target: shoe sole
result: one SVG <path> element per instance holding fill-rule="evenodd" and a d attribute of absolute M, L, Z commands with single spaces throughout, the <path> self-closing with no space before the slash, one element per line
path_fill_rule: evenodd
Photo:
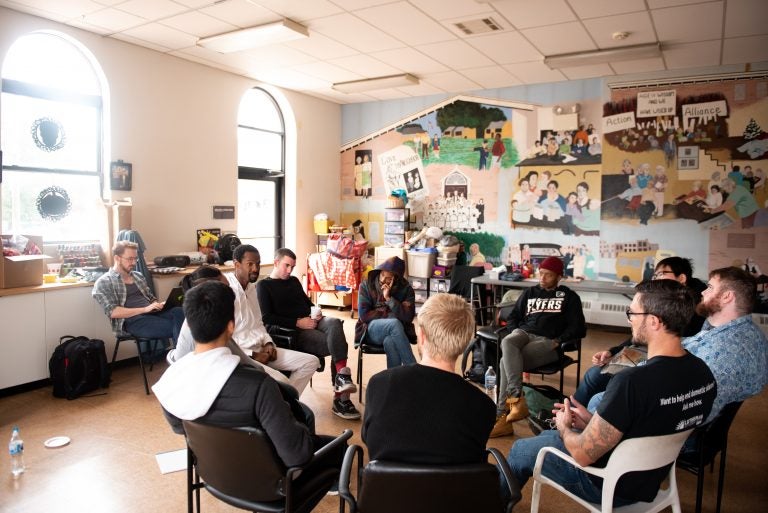
<path fill-rule="evenodd" d="M 358 420 L 362 417 L 359 413 L 356 414 L 340 412 L 332 409 L 332 413 L 341 418 L 348 420 Z"/>
<path fill-rule="evenodd" d="M 344 385 L 340 387 L 336 385 L 334 387 L 334 392 L 337 393 L 353 393 L 357 391 L 357 386 L 353 383 L 345 383 Z"/>

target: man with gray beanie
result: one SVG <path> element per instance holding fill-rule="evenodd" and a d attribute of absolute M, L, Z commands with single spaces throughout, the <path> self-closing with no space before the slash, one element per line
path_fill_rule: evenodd
<path fill-rule="evenodd" d="M 501 340 L 500 384 L 497 402 L 497 419 L 490 436 L 497 437 L 514 434 L 513 422 L 528 417 L 528 410 L 522 390 L 522 374 L 525 369 L 532 369 L 558 360 L 557 348 L 561 342 L 582 338 L 587 332 L 580 298 L 575 292 L 559 283 L 563 275 L 563 262 L 559 258 L 550 256 L 543 260 L 539 266 L 539 283 L 523 291 L 507 319 L 506 328 L 510 333 Z"/>

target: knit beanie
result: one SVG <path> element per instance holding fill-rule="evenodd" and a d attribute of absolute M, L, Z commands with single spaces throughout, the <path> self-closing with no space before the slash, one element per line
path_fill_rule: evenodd
<path fill-rule="evenodd" d="M 400 277 L 404 276 L 405 268 L 405 262 L 400 257 L 394 256 L 389 258 L 380 264 L 377 269 L 390 272 Z"/>
<path fill-rule="evenodd" d="M 540 269 L 545 269 L 551 271 L 559 276 L 563 276 L 563 264 L 562 260 L 556 257 L 550 256 L 543 260 L 539 266 Z"/>

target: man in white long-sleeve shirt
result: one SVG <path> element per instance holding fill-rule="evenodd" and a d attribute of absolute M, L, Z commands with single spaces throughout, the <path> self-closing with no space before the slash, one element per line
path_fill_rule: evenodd
<path fill-rule="evenodd" d="M 264 366 L 266 371 L 274 378 L 280 381 L 285 381 L 285 376 L 279 371 L 290 371 L 288 382 L 301 394 L 319 365 L 318 358 L 310 354 L 277 347 L 268 333 L 263 323 L 255 285 L 259 275 L 261 259 L 258 251 L 253 245 L 240 245 L 233 251 L 234 273 L 224 275 L 235 294 L 235 329 L 232 337 L 245 353 Z"/>

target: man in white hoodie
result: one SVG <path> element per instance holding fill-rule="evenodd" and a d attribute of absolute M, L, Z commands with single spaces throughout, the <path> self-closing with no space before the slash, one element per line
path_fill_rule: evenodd
<path fill-rule="evenodd" d="M 273 443 L 278 454 L 286 466 L 303 465 L 310 460 L 315 449 L 315 438 L 306 426 L 299 422 L 282 396 L 276 381 L 263 372 L 251 366 L 241 364 L 240 358 L 231 353 L 228 344 L 234 330 L 234 290 L 221 282 L 206 282 L 190 290 L 185 297 L 184 309 L 189 315 L 188 323 L 195 340 L 195 349 L 170 366 L 152 389 L 160 402 L 174 431 L 183 433 L 182 420 L 197 420 L 204 423 L 226 427 L 251 426 L 262 428 Z"/>

